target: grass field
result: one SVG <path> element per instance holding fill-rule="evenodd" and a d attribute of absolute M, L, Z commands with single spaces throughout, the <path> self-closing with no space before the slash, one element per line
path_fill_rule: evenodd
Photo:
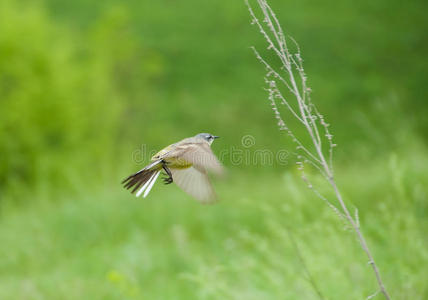
<path fill-rule="evenodd" d="M 327 206 L 307 190 L 294 169 L 283 173 L 243 173 L 233 169 L 226 180 L 216 182 L 221 201 L 214 205 L 204 206 L 189 198 L 175 186 L 157 185 L 148 199 L 133 198 L 116 182 L 74 193 L 58 195 L 55 201 L 41 201 L 37 195 L 23 207 L 4 205 L 0 221 L 0 299 L 319 299 L 307 279 L 300 255 L 326 299 L 363 299 L 376 291 L 374 277 L 353 235 Z M 412 155 L 404 156 L 393 152 L 368 165 L 351 163 L 345 168 L 338 168 L 337 173 L 346 198 L 359 207 L 360 220 L 393 299 L 426 299 L 428 295 L 427 278 L 428 249 L 427 192 L 428 178 L 423 167 L 428 161 L 423 149 L 415 150 Z M 289 235 L 297 244 L 299 254 Z"/>

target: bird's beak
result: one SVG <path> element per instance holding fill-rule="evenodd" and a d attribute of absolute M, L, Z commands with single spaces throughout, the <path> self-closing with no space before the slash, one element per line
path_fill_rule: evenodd
<path fill-rule="evenodd" d="M 219 138 L 219 136 L 213 136 L 214 140 L 215 139 Z"/>

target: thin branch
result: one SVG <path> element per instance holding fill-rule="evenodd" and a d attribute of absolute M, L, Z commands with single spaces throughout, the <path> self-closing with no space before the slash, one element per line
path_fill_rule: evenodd
<path fill-rule="evenodd" d="M 297 69 L 301 79 L 302 91 L 304 107 L 307 113 L 310 117 L 312 128 L 314 129 L 317 140 L 318 143 L 320 148 L 322 149 L 322 141 L 319 133 L 317 124 L 316 123 L 317 116 L 312 114 L 311 109 L 310 111 L 311 106 L 314 108 L 316 109 L 315 105 L 311 103 L 308 92 L 308 88 L 306 84 L 307 80 L 306 73 L 305 75 L 303 64 L 303 60 L 301 56 L 301 54 L 300 47 L 295 39 L 291 37 L 288 37 L 292 40 L 296 47 L 297 51 L 296 56 L 298 60 L 299 64 L 295 63 L 296 69 Z M 305 103 L 308 103 L 312 105 L 310 106 Z"/>
<path fill-rule="evenodd" d="M 298 159 L 303 159 L 302 163 L 305 163 L 314 167 L 318 170 L 323 177 L 326 177 L 327 175 L 324 170 L 310 159 L 301 154 L 298 154 L 296 155 Z"/>
<path fill-rule="evenodd" d="M 306 176 L 302 168 L 300 170 L 302 173 L 302 180 L 307 184 L 308 188 L 312 190 L 316 196 L 325 202 L 342 221 L 347 222 L 347 219 L 345 215 L 333 204 L 317 190 Z"/>
<path fill-rule="evenodd" d="M 358 228 L 360 227 L 359 217 L 358 210 L 359 209 L 355 208 L 355 221 Z"/>
<path fill-rule="evenodd" d="M 378 293 L 379 295 L 380 290 L 377 291 L 371 295 L 366 298 L 366 300 L 369 300 L 375 297 L 375 295 L 376 297 Z"/>
<path fill-rule="evenodd" d="M 298 107 L 298 111 L 293 109 L 288 99 L 282 96 L 280 91 L 276 84 L 275 80 L 267 80 L 269 87 L 269 97 L 276 117 L 281 130 L 286 130 L 288 134 L 292 139 L 298 145 L 297 149 L 306 153 L 310 157 L 305 162 L 313 165 L 326 179 L 333 190 L 340 207 L 341 211 L 333 205 L 323 196 L 308 182 L 308 186 L 336 212 L 348 222 L 357 236 L 360 244 L 368 259 L 376 278 L 379 287 L 379 291 L 384 295 L 385 299 L 389 300 L 390 297 L 381 278 L 379 270 L 369 249 L 360 227 L 358 215 L 358 211 L 356 210 L 354 219 L 342 197 L 334 179 L 333 166 L 333 149 L 336 145 L 332 141 L 332 135 L 329 130 L 328 125 L 311 100 L 310 95 L 310 89 L 307 85 L 307 78 L 303 66 L 303 60 L 300 52 L 300 48 L 295 40 L 291 38 L 297 48 L 297 53 L 294 58 L 288 49 L 286 39 L 277 17 L 269 5 L 266 0 L 256 0 L 263 14 L 263 21 L 264 25 L 259 21 L 248 1 L 249 0 L 245 0 L 252 18 L 252 23 L 257 24 L 259 30 L 268 43 L 268 49 L 272 49 L 283 65 L 282 69 L 285 70 L 286 79 L 273 69 L 266 60 L 263 59 L 258 52 L 254 49 L 256 56 L 268 70 L 268 75 L 272 74 L 281 81 L 295 97 L 295 106 Z M 279 98 L 291 113 L 299 122 L 303 124 L 314 148 L 317 153 L 313 153 L 305 147 L 286 124 L 281 116 L 274 98 Z M 326 159 L 323 150 L 323 138 L 327 139 L 328 151 L 328 159 Z M 320 133 L 318 123 L 324 128 L 324 138 Z M 295 71 L 300 78 L 300 88 L 296 78 Z M 299 167 L 303 170 L 303 163 L 299 162 Z M 273 36 L 273 40 L 268 33 L 269 30 Z M 266 30 L 264 26 L 268 26 Z"/>
<path fill-rule="evenodd" d="M 286 227 L 289 238 L 294 249 L 298 257 L 309 282 L 316 293 L 321 300 L 327 299 L 323 296 L 323 295 L 309 269 L 307 266 L 306 262 L 296 241 L 291 230 L 287 225 Z"/>
<path fill-rule="evenodd" d="M 266 32 L 256 16 L 255 15 L 251 7 L 248 2 L 248 0 L 246 0 L 248 8 L 253 19 L 253 23 L 257 25 L 260 31 L 268 43 L 268 49 L 273 49 L 284 64 L 284 65 L 288 65 L 290 64 L 286 62 L 288 61 L 283 61 L 284 58 L 280 51 L 276 48 L 273 42 L 270 37 Z"/>
<path fill-rule="evenodd" d="M 259 53 L 255 48 L 256 47 L 251 47 L 255 54 L 257 59 L 264 64 L 268 71 L 269 71 L 268 74 L 271 73 L 283 83 L 289 90 L 292 94 L 295 94 L 295 92 L 290 86 L 288 82 L 276 71 L 263 59 Z M 301 122 L 303 122 L 302 120 Z"/>

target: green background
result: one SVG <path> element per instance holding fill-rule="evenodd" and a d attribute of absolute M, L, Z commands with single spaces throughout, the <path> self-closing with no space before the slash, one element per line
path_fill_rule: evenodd
<path fill-rule="evenodd" d="M 285 134 L 279 131 L 264 90 L 264 70 L 249 48 L 254 45 L 265 57 L 272 57 L 256 27 L 252 26 L 244 1 L 82 1 L 24 1 L 4 0 L 0 2 L 0 299 L 319 299 L 303 270 L 305 264 L 326 299 L 363 299 L 376 291 L 375 279 L 352 232 L 302 182 L 291 153 L 286 164 L 253 162 L 232 163 L 232 150 L 253 157 L 256 150 L 294 151 Z M 287 33 L 299 41 L 315 104 L 328 120 L 336 143 L 335 168 L 337 181 L 352 211 L 358 206 L 360 222 L 393 299 L 427 299 L 428 256 L 427 89 L 428 54 L 426 1 L 270 1 Z M 226 178 L 213 181 L 221 201 L 211 206 L 200 205 L 176 187 L 157 184 L 147 199 L 137 199 L 122 188 L 119 181 L 148 162 L 151 152 L 201 131 L 221 136 L 212 146 L 229 171 Z M 315 172 L 311 177 L 329 197 L 331 193 Z M 246 149 L 242 144 L 242 137 L 250 135 L 255 144 Z"/>

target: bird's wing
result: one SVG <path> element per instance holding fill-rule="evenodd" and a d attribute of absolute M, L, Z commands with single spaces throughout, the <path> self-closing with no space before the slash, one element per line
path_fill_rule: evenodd
<path fill-rule="evenodd" d="M 180 188 L 201 202 L 205 204 L 214 202 L 216 199 L 215 193 L 210 182 L 208 177 L 206 171 L 201 171 L 193 167 L 183 169 L 171 169 L 173 180 Z"/>
<path fill-rule="evenodd" d="M 212 151 L 208 143 L 203 142 L 201 143 L 187 143 L 176 145 L 175 149 L 166 154 L 164 157 L 175 157 L 191 163 L 198 171 L 205 172 L 206 170 L 211 171 L 217 174 L 223 174 L 223 168 L 221 164 L 217 158 Z"/>

